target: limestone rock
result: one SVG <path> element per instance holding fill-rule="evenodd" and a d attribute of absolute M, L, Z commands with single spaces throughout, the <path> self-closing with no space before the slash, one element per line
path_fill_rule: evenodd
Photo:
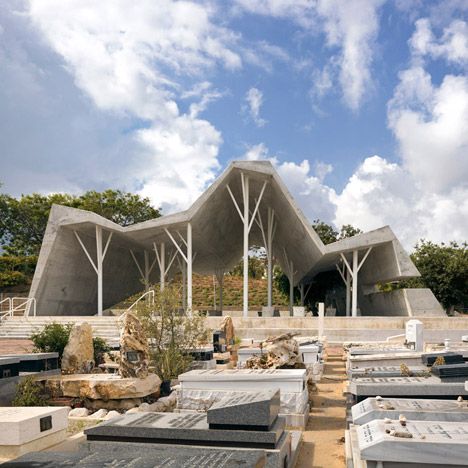
<path fill-rule="evenodd" d="M 97 419 L 103 419 L 107 416 L 108 412 L 106 409 L 100 409 L 89 416 L 90 418 Z"/>
<path fill-rule="evenodd" d="M 294 339 L 294 335 L 290 333 L 286 333 L 275 337 L 270 337 L 264 341 L 263 341 L 261 345 L 263 353 L 261 356 L 255 356 L 247 360 L 246 365 L 247 368 L 257 369 L 278 368 L 292 368 L 304 368 L 302 361 L 298 342 Z"/>
<path fill-rule="evenodd" d="M 125 414 L 132 414 L 140 412 L 138 407 L 133 407 L 135 408 L 129 408 L 131 409 L 127 410 Z"/>
<path fill-rule="evenodd" d="M 122 378 L 115 374 L 76 374 L 74 375 L 52 376 L 47 379 L 46 386 L 53 394 L 60 393 L 64 396 L 94 400 L 102 400 L 106 401 L 113 400 L 141 398 L 153 394 L 158 394 L 160 387 L 161 381 L 158 376 L 154 374 L 149 374 L 145 379 L 133 378 Z"/>
<path fill-rule="evenodd" d="M 80 325 L 74 325 L 70 333 L 69 340 L 64 350 L 61 363 L 62 372 L 66 374 L 89 373 L 94 367 L 94 359 L 93 338 L 91 325 L 85 322 Z"/>
<path fill-rule="evenodd" d="M 147 412 L 149 411 L 149 407 L 150 405 L 146 402 L 142 403 L 138 408 L 138 411 L 141 412 Z"/>
<path fill-rule="evenodd" d="M 143 328 L 140 321 L 137 316 L 130 312 L 126 312 L 123 320 L 123 324 L 120 335 L 120 357 L 119 372 L 120 376 L 125 378 L 132 377 L 144 378 L 148 376 L 149 353 L 148 342 Z"/>
<path fill-rule="evenodd" d="M 113 410 L 111 411 L 109 411 L 105 417 L 104 420 L 109 420 L 120 416 L 122 415 L 118 412 Z"/>
<path fill-rule="evenodd" d="M 224 332 L 226 341 L 226 344 L 229 346 L 233 344 L 234 342 L 235 333 L 234 328 L 233 321 L 231 317 L 232 316 L 226 315 L 228 316 L 225 316 L 221 324 L 220 329 Z"/>
<path fill-rule="evenodd" d="M 90 414 L 89 413 L 88 409 L 84 408 L 75 408 L 71 410 L 68 415 L 70 417 L 86 417 Z"/>

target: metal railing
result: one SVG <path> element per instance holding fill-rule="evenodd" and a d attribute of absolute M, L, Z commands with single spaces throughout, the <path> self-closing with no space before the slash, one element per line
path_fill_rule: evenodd
<path fill-rule="evenodd" d="M 31 307 L 32 307 L 33 312 L 32 316 L 36 316 L 36 298 L 31 298 L 13 297 L 11 303 L 11 316 L 15 316 L 15 312 L 20 311 L 24 309 L 23 317 L 27 317 L 30 315 Z M 15 300 L 19 300 L 21 302 L 15 306 Z"/>
<path fill-rule="evenodd" d="M 154 305 L 155 299 L 155 291 L 153 290 L 149 290 L 143 294 L 126 309 L 125 313 L 129 312 L 132 309 L 143 299 L 148 296 L 150 305 Z"/>

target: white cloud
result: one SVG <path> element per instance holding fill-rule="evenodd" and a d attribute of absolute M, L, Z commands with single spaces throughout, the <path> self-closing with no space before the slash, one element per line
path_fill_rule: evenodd
<path fill-rule="evenodd" d="M 431 58 L 444 58 L 448 61 L 461 65 L 468 65 L 468 23 L 461 20 L 452 21 L 443 31 L 442 35 L 438 40 L 434 35 L 432 29 L 430 20 L 426 18 L 416 20 L 416 30 L 410 41 L 412 51 L 414 55 L 423 57 L 428 54 Z"/>
<path fill-rule="evenodd" d="M 266 120 L 260 117 L 260 110 L 263 103 L 263 94 L 258 88 L 252 87 L 247 91 L 245 98 L 247 105 L 248 106 L 244 106 L 244 110 L 250 115 L 250 117 L 258 127 L 263 127 L 267 123 Z"/>
<path fill-rule="evenodd" d="M 338 56 L 339 70 L 339 79 L 343 92 L 345 102 L 353 110 L 357 110 L 365 98 L 366 92 L 372 83 L 371 76 L 371 67 L 375 42 L 379 27 L 378 11 L 384 0 L 350 0 L 344 2 L 340 0 L 317 0 L 317 11 L 324 20 L 323 26 L 329 47 L 338 47 L 341 51 Z"/>
<path fill-rule="evenodd" d="M 239 37 L 231 31 L 214 23 L 215 9 L 210 3 L 160 1 L 144 0 L 135 4 L 122 0 L 103 0 L 97 3 L 89 0 L 31 0 L 30 17 L 50 45 L 63 59 L 76 84 L 92 101 L 99 110 L 120 116 L 128 116 L 146 121 L 144 130 L 130 132 L 129 136 L 140 148 L 132 153 L 132 170 L 126 175 L 158 206 L 162 204 L 166 212 L 187 207 L 215 176 L 219 165 L 217 158 L 222 139 L 218 131 L 208 122 L 198 118 L 210 102 L 221 97 L 222 93 L 200 78 L 219 66 L 229 70 L 240 69 L 243 61 L 237 50 Z M 176 99 L 192 99 L 187 114 L 181 113 Z"/>
<path fill-rule="evenodd" d="M 237 5 L 245 11 L 250 13 L 269 16 L 276 18 L 286 18 L 292 20 L 311 33 L 321 31 L 325 34 L 328 47 L 339 51 L 330 58 L 322 71 L 316 71 L 313 75 L 315 94 L 319 96 L 332 89 L 334 82 L 339 81 L 346 105 L 354 111 L 358 110 L 372 86 L 371 71 L 376 39 L 379 28 L 379 9 L 385 0 L 316 0 L 312 1 L 304 0 L 263 0 L 254 2 L 247 0 L 236 0 Z"/>

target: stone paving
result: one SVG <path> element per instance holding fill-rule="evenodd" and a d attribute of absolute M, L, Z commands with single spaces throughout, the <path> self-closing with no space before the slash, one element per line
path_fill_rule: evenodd
<path fill-rule="evenodd" d="M 346 379 L 345 366 L 342 357 L 342 348 L 327 348 L 327 354 L 324 372 L 321 382 L 317 384 L 317 393 L 313 395 L 313 402 L 307 427 L 303 434 L 303 441 L 296 468 L 345 468 L 344 432 L 346 427 L 346 417 L 345 398 L 343 394 L 343 383 Z"/>
<path fill-rule="evenodd" d="M 25 339 L 0 339 L 0 355 L 13 354 L 23 354 L 32 352 L 33 344 L 31 340 Z"/>

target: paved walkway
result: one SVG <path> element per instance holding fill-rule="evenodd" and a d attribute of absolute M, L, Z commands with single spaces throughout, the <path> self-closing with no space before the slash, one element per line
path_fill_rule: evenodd
<path fill-rule="evenodd" d="M 32 341 L 25 339 L 0 339 L 0 355 L 13 354 L 23 354 L 32 352 L 33 346 Z"/>
<path fill-rule="evenodd" d="M 346 380 L 345 364 L 342 360 L 342 348 L 328 348 L 324 372 L 321 382 L 317 385 L 318 391 L 313 397 L 313 403 L 307 427 L 303 435 L 303 441 L 296 468 L 345 468 L 344 435 L 346 424 L 345 398 L 342 393 L 343 389 L 343 381 Z"/>

